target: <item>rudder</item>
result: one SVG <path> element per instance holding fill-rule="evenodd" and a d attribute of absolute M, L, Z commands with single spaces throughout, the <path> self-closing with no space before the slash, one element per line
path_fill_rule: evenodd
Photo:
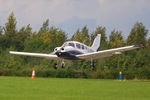
<path fill-rule="evenodd" d="M 95 38 L 93 43 L 91 47 L 94 51 L 98 51 L 98 50 L 100 46 L 100 44 L 101 34 L 97 34 L 96 38 Z"/>

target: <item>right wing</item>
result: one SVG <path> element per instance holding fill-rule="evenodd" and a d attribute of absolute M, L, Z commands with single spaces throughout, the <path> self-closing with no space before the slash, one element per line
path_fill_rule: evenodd
<path fill-rule="evenodd" d="M 127 51 L 135 49 L 142 47 L 144 46 L 142 45 L 131 45 L 133 46 L 129 46 L 117 48 L 105 50 L 96 52 L 88 53 L 75 56 L 80 59 L 88 59 L 86 60 L 95 59 L 102 58 L 106 57 L 111 56 L 114 54 L 121 54 L 121 52 Z"/>
<path fill-rule="evenodd" d="M 62 59 L 56 56 L 58 55 L 47 54 L 39 53 L 35 53 L 23 52 L 9 51 L 5 52 L 11 54 L 20 55 L 31 56 L 38 57 L 47 58 L 53 60 L 59 60 Z"/>

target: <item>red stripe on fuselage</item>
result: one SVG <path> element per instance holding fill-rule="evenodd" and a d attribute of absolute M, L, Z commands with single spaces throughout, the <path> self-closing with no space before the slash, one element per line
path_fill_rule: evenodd
<path fill-rule="evenodd" d="M 66 51 L 68 52 L 72 51 L 82 53 L 80 54 L 85 54 L 77 50 L 69 50 L 71 51 Z"/>

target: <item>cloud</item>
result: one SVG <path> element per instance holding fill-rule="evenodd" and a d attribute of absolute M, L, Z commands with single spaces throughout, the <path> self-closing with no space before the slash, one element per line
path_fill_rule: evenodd
<path fill-rule="evenodd" d="M 76 16 L 73 16 L 73 17 L 63 22 L 58 24 L 57 27 L 59 27 L 68 33 L 75 33 L 77 30 L 78 29 L 82 30 L 80 29 L 83 28 L 84 26 L 88 26 L 86 27 L 89 28 L 89 33 L 93 32 L 95 28 L 97 25 L 96 24 L 96 20 L 94 19 L 84 19 L 86 18 L 83 19 Z M 69 37 L 71 37 L 71 34 L 68 34 Z"/>
<path fill-rule="evenodd" d="M 11 12 L 13 11 L 18 21 L 18 26 L 21 26 L 29 24 L 36 30 L 38 29 L 47 18 L 49 18 L 51 22 L 52 22 L 58 26 L 64 24 L 66 25 L 65 22 L 69 24 L 69 21 L 71 25 L 72 24 L 70 20 L 70 19 L 75 20 L 77 19 L 73 19 L 73 16 L 75 16 L 79 19 L 84 19 L 88 22 L 89 21 L 91 21 L 91 19 L 95 20 L 96 25 L 100 25 L 105 26 L 109 31 L 107 32 L 111 33 L 109 32 L 114 29 L 114 28 L 123 30 L 123 32 L 128 33 L 133 25 L 134 24 L 138 21 L 143 21 L 144 24 L 149 28 L 150 25 L 147 20 L 149 19 L 150 13 L 150 1 L 148 0 L 0 0 L 0 25 L 2 22 L 2 24 L 6 23 L 8 17 Z M 83 24 L 87 22 L 82 23 Z"/>

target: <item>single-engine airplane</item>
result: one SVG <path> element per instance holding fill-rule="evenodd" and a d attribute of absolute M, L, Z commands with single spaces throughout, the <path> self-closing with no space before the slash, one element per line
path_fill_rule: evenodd
<path fill-rule="evenodd" d="M 128 46 L 117 48 L 105 50 L 99 51 L 98 50 L 100 46 L 101 34 L 97 34 L 96 38 L 95 38 L 93 43 L 91 47 L 88 46 L 82 43 L 75 41 L 68 41 L 64 43 L 61 47 L 56 47 L 53 52 L 49 54 L 37 53 L 21 52 L 12 51 L 8 51 L 6 52 L 10 54 L 21 55 L 29 56 L 40 57 L 47 58 L 53 60 L 62 60 L 62 62 L 61 67 L 63 68 L 65 67 L 64 60 L 80 60 L 84 59 L 87 60 L 91 60 L 91 63 L 92 67 L 95 67 L 94 61 L 93 60 L 95 59 L 102 58 L 106 57 L 111 56 L 114 54 L 121 54 L 121 52 L 127 51 L 135 49 L 142 47 L 144 46 L 140 44 L 141 45 L 134 45 Z M 57 69 L 57 64 L 56 65 L 55 63 L 54 68 Z"/>

